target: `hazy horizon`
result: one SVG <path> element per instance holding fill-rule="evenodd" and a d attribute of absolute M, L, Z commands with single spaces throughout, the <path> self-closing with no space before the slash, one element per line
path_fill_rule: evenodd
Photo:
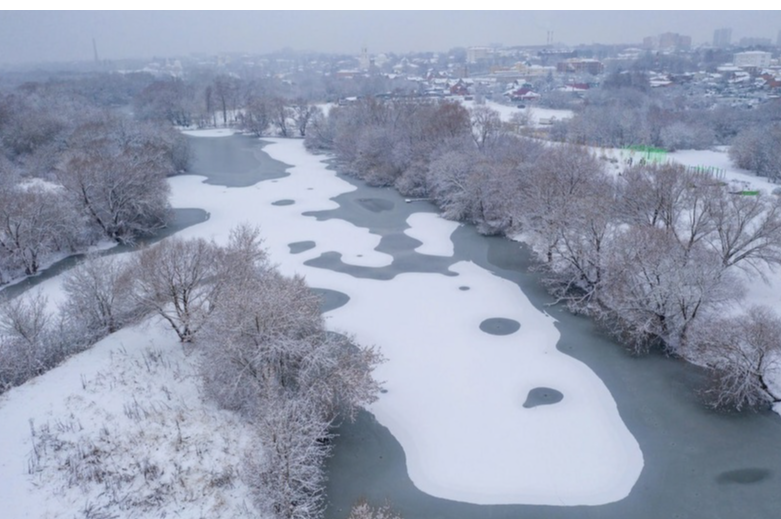
<path fill-rule="evenodd" d="M 445 51 L 452 48 L 497 43 L 507 46 L 545 44 L 548 30 L 553 31 L 553 42 L 569 45 L 600 43 L 640 43 L 644 37 L 667 32 L 675 32 L 691 36 L 695 45 L 712 41 L 713 30 L 723 27 L 731 27 L 733 43 L 744 37 L 769 37 L 774 44 L 781 27 L 781 11 L 242 11 L 3 11 L 0 15 L 0 63 L 11 64 L 46 62 L 88 61 L 93 59 L 92 39 L 96 40 L 100 59 L 110 60 L 177 56 L 197 53 L 245 52 L 263 54 L 288 48 L 300 51 L 358 54 L 365 45 L 371 54 L 384 52 Z"/>

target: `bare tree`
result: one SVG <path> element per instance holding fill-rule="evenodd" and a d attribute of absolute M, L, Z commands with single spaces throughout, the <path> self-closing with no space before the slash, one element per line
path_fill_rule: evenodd
<path fill-rule="evenodd" d="M 222 272 L 221 252 L 214 244 L 201 239 L 184 240 L 175 236 L 139 252 L 134 259 L 133 270 L 136 274 L 134 293 L 135 298 L 142 307 L 155 312 L 168 321 L 182 342 L 191 342 L 215 307 L 217 296 L 225 281 Z"/>
<path fill-rule="evenodd" d="M 319 107 L 310 104 L 301 97 L 294 102 L 292 109 L 292 115 L 295 125 L 300 137 L 304 138 L 310 121 L 315 114 L 323 112 Z"/>
<path fill-rule="evenodd" d="M 382 506 L 376 507 L 371 506 L 366 500 L 361 500 L 353 506 L 347 519 L 402 519 L 402 516 L 392 510 L 392 508 L 387 504 Z"/>
<path fill-rule="evenodd" d="M 546 262 L 551 263 L 554 259 L 554 253 L 563 229 L 567 228 L 574 219 L 578 218 L 583 208 L 580 201 L 598 195 L 599 191 L 607 188 L 607 183 L 602 164 L 589 151 L 573 146 L 554 146 L 545 150 L 534 164 L 524 168 L 520 195 L 521 201 L 519 207 L 522 212 L 516 219 L 523 221 L 537 247 L 542 250 Z"/>
<path fill-rule="evenodd" d="M 567 300 L 571 309 L 586 310 L 593 301 L 599 302 L 601 290 L 610 255 L 619 226 L 615 208 L 616 204 L 615 185 L 607 175 L 596 175 L 590 182 L 593 187 L 571 202 L 575 207 L 576 211 L 556 229 L 557 237 L 552 253 L 552 261 L 543 264 L 543 268 L 547 271 L 545 282 L 552 289 L 552 293 L 561 299 Z"/>
<path fill-rule="evenodd" d="M 137 319 L 142 313 L 132 298 L 133 274 L 124 259 L 118 256 L 103 256 L 91 255 L 75 267 L 66 273 L 63 282 L 63 289 L 68 296 L 61 309 L 62 316 L 72 323 L 77 323 L 91 339 L 90 342 L 118 330 L 126 324 Z"/>
<path fill-rule="evenodd" d="M 500 117 L 498 112 L 486 106 L 476 106 L 470 110 L 470 116 L 472 129 L 473 139 L 479 150 L 483 151 L 489 144 L 491 139 L 497 135 L 500 131 L 502 126 Z"/>
<path fill-rule="evenodd" d="M 48 299 L 39 292 L 15 298 L 0 304 L 0 390 L 6 389 L 44 372 L 58 360 L 57 352 L 51 347 L 52 319 L 47 307 Z"/>
<path fill-rule="evenodd" d="M 781 124 L 776 123 L 772 125 L 759 125 L 746 128 L 736 136 L 729 151 L 730 158 L 737 166 L 754 172 L 759 175 L 765 176 L 775 181 L 781 178 L 781 149 L 777 144 L 781 138 Z"/>
<path fill-rule="evenodd" d="M 373 402 L 380 388 L 370 374 L 382 358 L 374 349 L 358 346 L 351 338 L 327 332 L 320 311 L 320 300 L 299 277 L 286 278 L 266 264 L 256 229 L 245 226 L 234 231 L 229 245 L 223 250 L 220 292 L 200 335 L 201 373 L 205 390 L 220 406 L 237 411 L 257 425 L 260 431 L 262 451 L 260 460 L 249 459 L 244 476 L 260 509 L 272 518 L 320 518 L 324 505 L 324 477 L 322 465 L 329 452 L 330 426 L 339 417 L 353 418 L 359 406 Z"/>
<path fill-rule="evenodd" d="M 252 97 L 247 102 L 244 110 L 240 117 L 240 122 L 243 129 L 251 132 L 257 136 L 262 136 L 271 124 L 272 117 L 270 105 L 266 99 L 259 97 Z"/>
<path fill-rule="evenodd" d="M 710 406 L 718 408 L 730 408 L 738 410 L 745 408 L 755 409 L 764 407 L 771 403 L 781 402 L 781 395 L 771 387 L 769 378 L 778 368 L 781 361 L 781 319 L 768 307 L 757 306 L 751 308 L 747 314 L 708 322 L 700 328 L 694 360 L 700 363 L 704 361 L 708 366 L 710 378 L 708 387 L 702 392 Z"/>
<path fill-rule="evenodd" d="M 238 80 L 234 77 L 224 75 L 220 75 L 214 79 L 212 92 L 222 113 L 224 126 L 228 126 L 228 110 L 235 110 L 235 106 L 237 101 L 238 89 Z"/>
<path fill-rule="evenodd" d="M 350 338 L 326 333 L 320 312 L 319 299 L 300 278 L 286 278 L 272 270 L 260 270 L 252 274 L 235 278 L 225 287 L 215 312 L 205 328 L 202 347 L 206 360 L 204 377 L 207 390 L 222 406 L 249 414 L 264 403 L 287 395 L 304 393 L 317 396 L 318 408 L 330 420 L 339 415 L 351 417 L 357 408 L 373 401 L 380 387 L 371 379 L 371 371 L 382 359 L 373 348 L 358 347 Z"/>
<path fill-rule="evenodd" d="M 643 353 L 656 343 L 673 352 L 686 347 L 690 328 L 703 315 L 739 298 L 741 291 L 734 278 L 725 270 L 717 256 L 701 246 L 688 250 L 671 234 L 661 229 L 643 226 L 624 229 L 617 237 L 611 248 L 611 253 L 603 272 L 603 285 L 600 291 L 601 319 L 632 351 Z"/>
<path fill-rule="evenodd" d="M 310 397 L 301 396 L 271 402 L 255 419 L 260 431 L 262 450 L 259 461 L 249 457 L 245 471 L 245 479 L 251 489 L 258 508 L 268 517 L 276 519 L 316 519 L 322 516 L 325 506 L 325 476 L 322 467 L 330 452 L 329 431 L 330 422 L 324 419 Z"/>
<path fill-rule="evenodd" d="M 72 136 L 74 147 L 57 173 L 59 180 L 68 192 L 73 203 L 82 210 L 84 215 L 107 237 L 122 243 L 133 243 L 137 237 L 151 234 L 165 225 L 169 210 L 168 197 L 170 189 L 165 176 L 175 171 L 165 143 L 142 127 L 135 125 L 131 121 L 110 117 L 90 121 L 80 126 Z"/>
<path fill-rule="evenodd" d="M 134 108 L 135 116 L 141 120 L 164 120 L 174 125 L 181 126 L 188 126 L 192 123 L 195 104 L 195 92 L 191 85 L 178 78 L 172 78 L 164 80 L 155 81 L 142 90 L 134 99 Z"/>
<path fill-rule="evenodd" d="M 442 216 L 449 219 L 458 221 L 465 220 L 472 212 L 472 199 L 473 175 L 478 159 L 475 152 L 463 151 L 448 151 L 442 154 L 431 162 L 427 177 L 427 182 L 430 194 L 442 211 Z"/>
<path fill-rule="evenodd" d="M 320 111 L 313 113 L 309 122 L 306 136 L 305 144 L 308 150 L 316 152 L 333 149 L 334 145 L 335 131 L 335 124 L 336 118 L 330 115 L 327 117 Z"/>
<path fill-rule="evenodd" d="M 777 197 L 760 193 L 753 195 L 730 194 L 723 191 L 713 202 L 713 215 L 717 238 L 713 242 L 713 246 L 718 252 L 725 267 L 736 265 L 749 267 L 761 273 L 760 266 L 764 264 L 772 267 L 781 263 L 781 202 Z"/>
<path fill-rule="evenodd" d="M 686 173 L 683 166 L 675 164 L 658 165 L 652 164 L 631 166 L 622 173 L 620 186 L 622 190 L 622 210 L 627 221 L 632 224 L 643 224 L 670 230 L 674 230 L 678 224 L 687 202 L 686 195 L 691 179 Z"/>
<path fill-rule="evenodd" d="M 46 184 L 17 184 L 19 185 L 4 188 L 0 186 L 0 249 L 6 253 L 11 268 L 21 267 L 27 276 L 37 273 L 42 259 L 54 252 L 72 244 L 79 223 L 78 216 L 73 213 L 66 202 L 64 194 L 58 185 Z"/>
<path fill-rule="evenodd" d="M 275 126 L 280 136 L 284 137 L 288 137 L 290 133 L 290 122 L 295 114 L 294 110 L 287 105 L 287 101 L 282 98 L 274 98 L 269 103 L 269 110 L 272 124 Z"/>

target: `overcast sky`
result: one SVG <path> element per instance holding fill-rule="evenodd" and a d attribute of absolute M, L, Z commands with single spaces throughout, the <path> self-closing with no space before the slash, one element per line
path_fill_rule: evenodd
<path fill-rule="evenodd" d="M 734 42 L 745 36 L 770 38 L 775 43 L 781 24 L 781 11 L 482 11 L 478 12 L 426 11 L 353 11 L 321 12 L 317 11 L 193 12 L 151 11 L 0 11 L 0 63 L 89 60 L 93 59 L 92 38 L 96 39 L 100 59 L 144 58 L 173 56 L 199 52 L 213 53 L 237 51 L 264 54 L 286 48 L 358 54 L 364 44 L 372 54 L 381 52 L 442 51 L 454 47 L 501 43 L 505 45 L 545 44 L 547 30 L 553 30 L 555 41 L 567 44 L 640 42 L 643 37 L 669 31 L 690 35 L 695 43 L 711 42 L 714 29 L 731 26 Z"/>

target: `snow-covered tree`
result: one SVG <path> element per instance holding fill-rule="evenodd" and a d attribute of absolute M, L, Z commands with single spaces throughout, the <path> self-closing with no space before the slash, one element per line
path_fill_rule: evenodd
<path fill-rule="evenodd" d="M 614 333 L 633 351 L 641 353 L 656 345 L 673 352 L 688 345 L 691 326 L 704 315 L 738 299 L 742 293 L 733 276 L 726 271 L 717 255 L 703 247 L 686 248 L 671 234 L 661 229 L 644 226 L 635 226 L 623 230 L 616 238 L 611 249 L 611 254 L 603 271 L 603 283 L 600 292 L 600 300 L 603 311 L 601 317 L 606 326 Z"/>
<path fill-rule="evenodd" d="M 61 313 L 65 319 L 82 330 L 91 342 L 118 330 L 128 323 L 137 319 L 143 313 L 132 298 L 133 275 L 125 259 L 115 255 L 105 256 L 91 255 L 64 275 L 62 288 L 67 296 L 61 308 Z"/>
<path fill-rule="evenodd" d="M 225 267 L 213 277 L 220 278 L 218 297 L 210 296 L 209 316 L 199 336 L 201 371 L 205 392 L 221 406 L 239 412 L 258 427 L 262 447 L 260 459 L 249 458 L 243 477 L 251 487 L 258 507 L 272 518 L 319 518 L 323 511 L 325 482 L 322 465 L 329 452 L 330 427 L 335 420 L 353 417 L 359 407 L 374 401 L 380 387 L 372 377 L 372 370 L 382 359 L 374 349 L 361 346 L 349 337 L 327 332 L 320 311 L 320 299 L 300 277 L 287 278 L 266 264 L 256 229 L 241 227 L 233 232 L 228 246 L 222 249 L 221 260 Z"/>
<path fill-rule="evenodd" d="M 78 231 L 80 220 L 67 203 L 64 194 L 59 186 L 41 181 L 21 183 L 12 186 L 0 186 L 0 268 L 5 264 L 4 270 L 22 269 L 25 275 L 32 275 L 38 272 L 42 260 L 54 252 L 70 246 Z"/>
<path fill-rule="evenodd" d="M 239 116 L 239 121 L 241 128 L 252 133 L 257 136 L 262 136 L 271 124 L 272 118 L 272 112 L 270 104 L 266 98 L 253 96 L 246 102 L 244 111 Z"/>
<path fill-rule="evenodd" d="M 524 228 L 531 233 L 531 237 L 538 249 L 542 251 L 546 262 L 552 262 L 556 246 L 560 238 L 562 230 L 567 228 L 573 220 L 581 215 L 585 201 L 602 190 L 608 189 L 602 163 L 588 151 L 574 146 L 555 146 L 545 150 L 534 164 L 524 170 L 520 194 L 521 200 L 520 208 L 521 214 L 516 218 L 524 221 Z"/>
<path fill-rule="evenodd" d="M 217 246 L 202 239 L 185 240 L 177 237 L 172 237 L 139 252 L 134 258 L 132 269 L 136 277 L 134 285 L 134 297 L 143 308 L 157 313 L 171 325 L 182 342 L 191 342 L 215 307 L 216 299 L 225 281 L 222 270 L 222 255 Z"/>
<path fill-rule="evenodd" d="M 318 112 L 322 113 L 322 109 L 317 106 L 309 104 L 306 100 L 299 98 L 294 103 L 292 107 L 293 112 L 292 116 L 297 130 L 300 137 L 305 138 L 309 123 Z"/>
<path fill-rule="evenodd" d="M 490 145 L 490 141 L 500 133 L 502 127 L 501 120 L 498 112 L 486 106 L 476 106 L 470 110 L 470 116 L 473 139 L 479 150 L 483 151 Z"/>
<path fill-rule="evenodd" d="M 372 348 L 359 347 L 348 338 L 327 332 L 320 314 L 320 300 L 306 285 L 302 278 L 286 278 L 274 270 L 263 269 L 250 276 L 238 277 L 225 286 L 218 305 L 203 331 L 202 347 L 205 361 L 203 373 L 207 390 L 222 406 L 250 414 L 270 401 L 296 394 L 304 393 L 317 398 L 319 410 L 330 420 L 338 415 L 351 417 L 359 406 L 367 404 L 374 399 L 379 388 L 370 373 L 381 359 Z"/>
<path fill-rule="evenodd" d="M 73 146 L 58 173 L 58 179 L 68 192 L 74 205 L 80 208 L 87 219 L 107 237 L 122 243 L 133 243 L 138 237 L 150 235 L 165 225 L 169 210 L 168 197 L 170 189 L 165 176 L 175 172 L 168 148 L 162 141 L 143 127 L 124 119 L 107 117 L 90 121 L 80 126 L 72 135 Z"/>
<path fill-rule="evenodd" d="M 47 308 L 48 299 L 39 291 L 34 293 L 25 295 L 0 303 L 0 392 L 44 372 L 55 364 L 61 358 L 52 340 L 53 320 Z"/>
<path fill-rule="evenodd" d="M 781 202 L 777 196 L 760 193 L 753 195 L 730 194 L 723 190 L 711 201 L 716 238 L 712 239 L 713 248 L 717 251 L 725 267 L 736 265 L 743 268 L 750 268 L 760 272 L 761 265 L 768 265 L 772 268 L 781 264 Z"/>
<path fill-rule="evenodd" d="M 402 519 L 402 516 L 392 510 L 392 508 L 388 505 L 384 505 L 377 507 L 373 507 L 366 500 L 361 500 L 353 506 L 347 519 Z"/>
<path fill-rule="evenodd" d="M 274 519 L 316 519 L 321 518 L 325 507 L 325 475 L 322 467 L 330 452 L 330 421 L 323 418 L 313 399 L 305 395 L 297 395 L 284 399 L 273 401 L 258 414 L 255 421 L 261 438 L 261 448 L 260 459 L 248 458 L 244 471 L 244 478 L 252 490 L 255 503 L 265 516 Z"/>
<path fill-rule="evenodd" d="M 777 145 L 781 138 L 781 124 L 767 125 L 762 124 L 749 127 L 743 130 L 735 137 L 729 151 L 730 158 L 736 166 L 752 171 L 758 175 L 765 176 L 775 181 L 781 178 L 781 148 Z"/>
<path fill-rule="evenodd" d="M 694 361 L 701 363 L 705 361 L 709 370 L 709 384 L 702 393 L 708 404 L 714 407 L 740 410 L 744 408 L 757 409 L 781 401 L 780 389 L 771 387 L 771 380 L 781 361 L 781 320 L 773 310 L 767 307 L 758 306 L 752 308 L 744 315 L 712 320 L 700 327 Z"/>

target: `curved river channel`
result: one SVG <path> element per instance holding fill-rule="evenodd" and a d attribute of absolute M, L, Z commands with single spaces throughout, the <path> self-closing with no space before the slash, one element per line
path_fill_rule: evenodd
<path fill-rule="evenodd" d="M 341 175 L 334 181 L 351 185 L 320 205 L 312 203 L 320 186 L 275 199 L 272 194 L 299 171 L 271 157 L 283 158 L 291 146 L 280 141 L 269 145 L 244 136 L 190 138 L 194 155 L 193 174 L 205 176 L 211 189 L 250 188 L 265 210 L 278 211 L 279 219 L 261 223 L 261 230 L 284 226 L 286 216 L 311 223 L 293 228 L 282 254 L 271 257 L 288 274 L 287 258 L 305 271 L 309 283 L 323 295 L 323 309 L 330 325 L 377 344 L 390 360 L 377 371 L 387 391 L 352 423 L 341 423 L 328 466 L 328 519 L 344 519 L 359 498 L 378 504 L 388 503 L 406 519 L 563 518 L 667 519 L 672 518 L 775 518 L 781 511 L 781 418 L 772 412 L 721 414 L 706 409 L 694 395 L 703 378 L 697 367 L 658 355 L 634 358 L 586 319 L 554 305 L 531 269 L 530 253 L 521 245 L 503 238 L 481 236 L 470 226 L 460 226 L 434 218 L 436 208 L 423 201 L 408 203 L 393 190 L 372 188 Z M 366 249 L 341 249 L 332 241 L 334 230 L 359 237 L 351 241 L 372 244 Z M 177 206 L 198 206 L 214 192 L 199 199 L 196 186 L 191 204 L 175 199 Z M 427 249 L 435 231 L 448 245 Z M 376 321 L 368 309 L 384 311 L 387 319 Z M 203 219 L 202 213 L 193 213 L 183 227 Z M 197 180 L 185 177 L 172 180 L 187 186 Z M 217 207 L 206 208 L 218 220 Z"/>
<path fill-rule="evenodd" d="M 304 213 L 321 221 L 344 220 L 382 237 L 377 250 L 394 257 L 389 265 L 374 267 L 348 265 L 335 253 L 323 253 L 306 264 L 360 278 L 387 280 L 404 273 L 445 273 L 461 262 L 470 262 L 517 286 L 540 315 L 550 314 L 560 336 L 555 349 L 585 364 L 604 383 L 614 400 L 619 416 L 642 450 L 642 470 L 625 498 L 603 504 L 570 506 L 509 504 L 473 504 L 460 499 L 435 497 L 418 489 L 409 477 L 407 455 L 398 440 L 370 412 L 362 412 L 356 421 L 339 426 L 333 457 L 328 461 L 328 519 L 344 518 L 353 502 L 363 498 L 377 504 L 388 502 L 407 519 L 462 518 L 606 518 L 627 519 L 698 518 L 776 518 L 781 510 L 781 419 L 774 412 L 721 414 L 704 408 L 694 395 L 703 375 L 695 366 L 656 354 L 636 359 L 604 334 L 589 319 L 572 315 L 565 308 L 548 306 L 551 300 L 530 268 L 530 254 L 519 244 L 502 238 L 481 236 L 470 226 L 459 226 L 452 234 L 452 257 L 428 256 L 413 252 L 419 243 L 403 232 L 412 213 L 436 211 L 426 202 L 406 203 L 394 190 L 371 188 L 361 182 L 340 176 L 356 188 L 333 199 L 339 206 L 331 210 Z M 196 158 L 194 172 L 208 177 L 211 184 L 246 186 L 249 178 L 280 178 L 285 169 L 260 149 L 262 145 L 242 135 L 219 139 L 191 138 Z M 561 405 L 571 396 L 563 388 L 539 386 L 518 402 L 530 411 Z M 516 323 L 497 314 L 481 322 L 483 333 L 513 334 Z M 575 421 L 557 438 L 562 452 L 586 432 Z M 465 438 L 464 450 L 490 455 L 491 445 L 480 437 Z M 326 310 L 342 306 L 347 298 L 338 291 L 324 291 Z M 304 241 L 289 244 L 292 255 L 315 244 Z M 465 422 L 484 420 L 478 412 L 461 416 Z M 439 385 L 438 375 L 431 373 L 431 385 Z M 531 440 L 520 435 L 514 440 L 523 443 Z M 460 409 L 458 401 L 447 405 Z"/>

